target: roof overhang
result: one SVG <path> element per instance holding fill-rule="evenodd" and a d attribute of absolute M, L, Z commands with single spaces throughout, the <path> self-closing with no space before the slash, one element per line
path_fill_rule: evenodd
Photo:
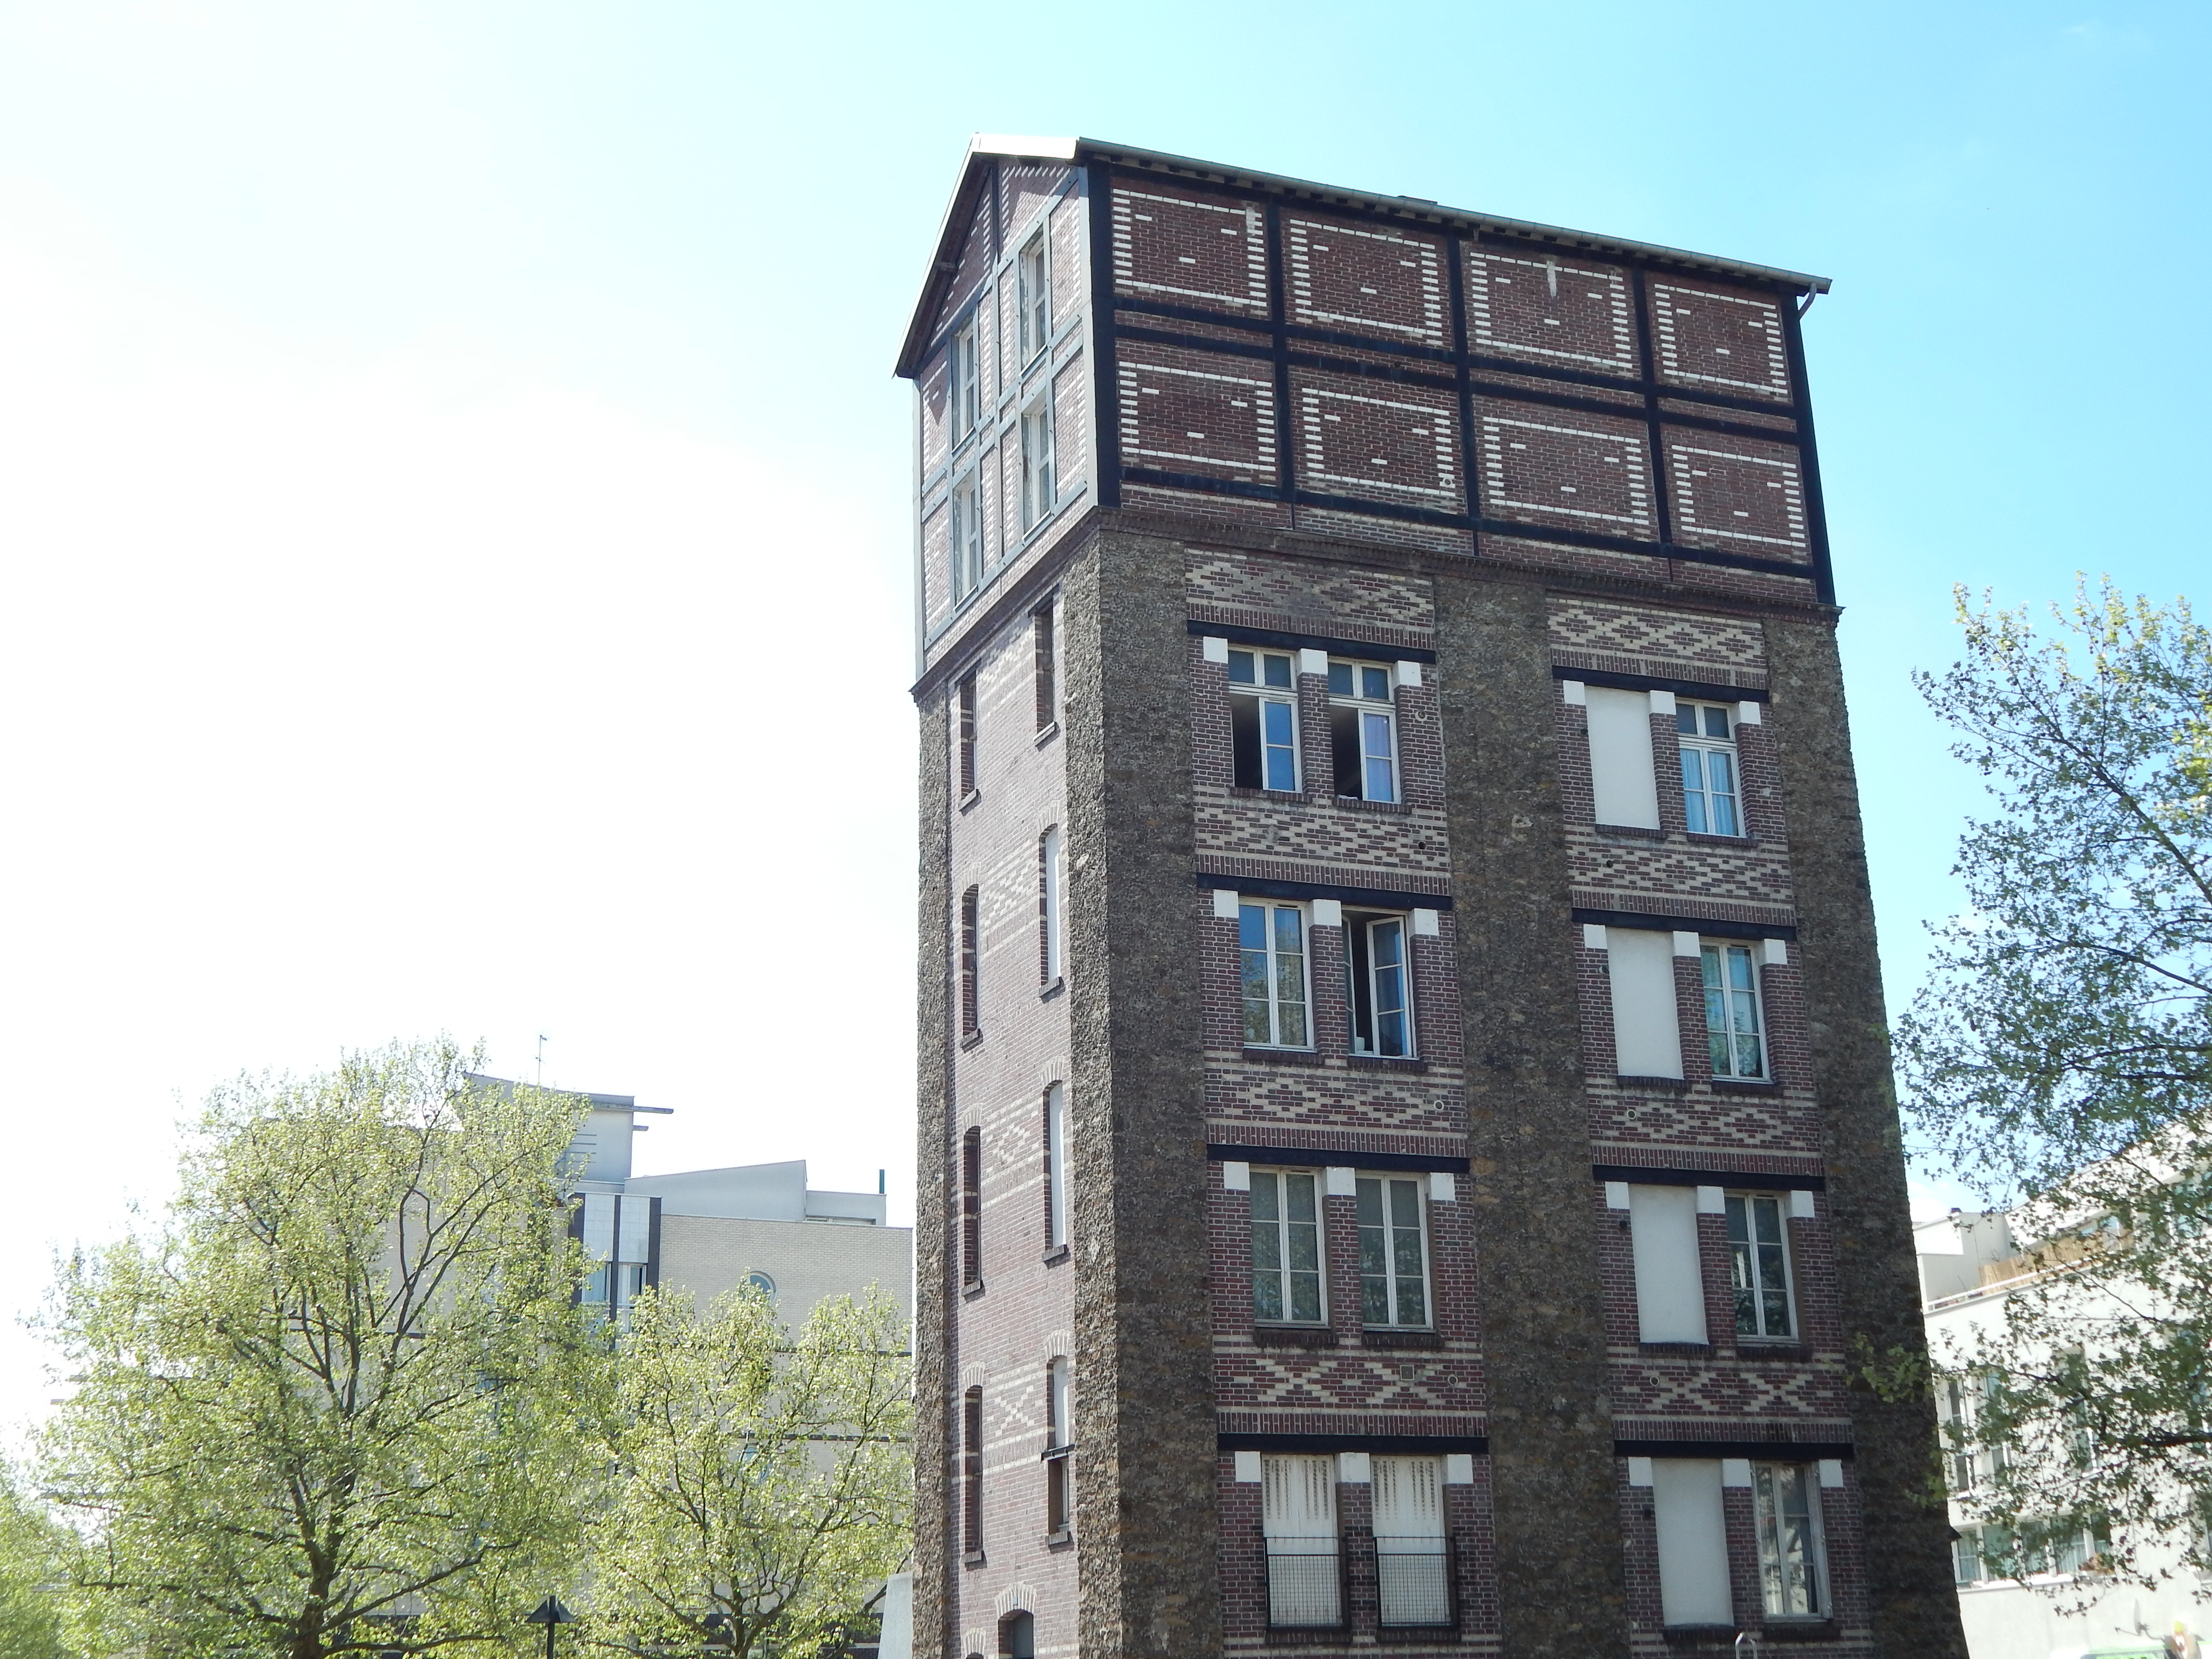
<path fill-rule="evenodd" d="M 1462 234 L 1483 232 L 1603 257 L 1631 258 L 1803 295 L 1826 293 L 1832 283 L 1825 276 L 1448 207 L 1419 198 L 1361 191 L 1108 143 L 1080 138 L 978 134 L 972 136 L 939 230 L 894 373 L 909 378 L 918 371 L 939 301 L 958 267 L 960 244 L 994 162 L 1009 160 L 1055 161 L 1071 164 L 1095 161 L 1175 176 L 1199 184 L 1254 189 L 1312 203 L 1378 212 Z"/>

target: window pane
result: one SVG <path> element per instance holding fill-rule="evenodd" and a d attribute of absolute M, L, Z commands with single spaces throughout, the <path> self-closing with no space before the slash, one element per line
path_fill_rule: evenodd
<path fill-rule="evenodd" d="M 1229 653 L 1228 671 L 1231 682 L 1243 684 L 1255 684 L 1255 653 L 1249 651 L 1232 649 Z"/>
<path fill-rule="evenodd" d="M 1312 1224 L 1316 1218 L 1315 1177 L 1310 1174 L 1294 1174 L 1282 1177 L 1285 1194 L 1287 1218 L 1294 1223 Z"/>
<path fill-rule="evenodd" d="M 1723 707 L 1707 706 L 1703 711 L 1705 736 L 1724 739 L 1729 736 L 1727 710 Z"/>
<path fill-rule="evenodd" d="M 1389 802 L 1396 800 L 1390 716 L 1366 713 L 1361 716 L 1364 739 L 1365 799 Z"/>
<path fill-rule="evenodd" d="M 1677 702 L 1677 729 L 1679 733 L 1695 736 L 1698 731 L 1695 706 Z"/>
<path fill-rule="evenodd" d="M 1268 686 L 1289 689 L 1294 685 L 1291 659 L 1285 655 L 1268 653 L 1263 657 L 1265 682 Z"/>
<path fill-rule="evenodd" d="M 1684 792 L 1686 829 L 1692 833 L 1712 833 L 1704 788 L 1703 751 L 1686 748 L 1680 750 L 1680 766 Z"/>
<path fill-rule="evenodd" d="M 1362 694 L 1366 699 L 1373 701 L 1389 701 L 1390 697 L 1389 677 L 1387 670 L 1370 666 L 1361 668 Z"/>
<path fill-rule="evenodd" d="M 1331 661 L 1328 666 L 1328 686 L 1332 695 L 1347 696 L 1354 695 L 1354 671 L 1352 665 Z"/>
<path fill-rule="evenodd" d="M 1328 710 L 1334 789 L 1336 795 L 1356 798 L 1363 795 L 1362 767 L 1358 710 L 1346 706 L 1332 704 Z"/>
<path fill-rule="evenodd" d="M 1232 744 L 1232 786 L 1255 789 L 1263 787 L 1262 747 L 1259 703 L 1253 697 L 1232 696 L 1229 700 Z"/>
<path fill-rule="evenodd" d="M 1266 751 L 1266 788 L 1290 792 L 1296 787 L 1294 720 L 1290 703 L 1268 700 L 1261 704 Z"/>

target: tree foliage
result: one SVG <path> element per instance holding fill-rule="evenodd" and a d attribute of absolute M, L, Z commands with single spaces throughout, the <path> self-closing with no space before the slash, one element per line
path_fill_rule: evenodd
<path fill-rule="evenodd" d="M 885 1575 L 899 1569 L 909 1548 L 911 1417 L 906 1332 L 887 1298 L 831 1297 L 817 1304 L 793 1340 L 757 1290 L 742 1286 L 701 1316 L 685 1296 L 647 1293 L 635 1308 L 622 1343 L 611 1454 L 617 1491 L 595 1538 L 594 1636 L 631 1650 L 696 1652 L 708 1643 L 741 1656 L 770 1652 L 796 1659 L 830 1650 Z"/>
<path fill-rule="evenodd" d="M 2212 1498 L 2212 637 L 2180 600 L 2167 608 L 2124 598 L 2108 581 L 2038 628 L 2027 613 L 1959 603 L 1967 650 L 1958 665 L 1917 683 L 1996 799 L 1995 814 L 1970 826 L 1957 866 L 1971 908 L 1937 930 L 1930 979 L 1900 1026 L 1898 1052 L 1916 1131 L 1995 1206 L 2015 1206 L 2015 1232 L 2037 1244 L 2002 1322 L 1946 1359 L 1978 1401 L 1978 1419 L 1954 1451 L 1980 1449 L 1984 1474 L 1969 1504 L 1978 1518 L 2023 1540 L 2021 1565 L 2032 1563 L 2039 1539 L 2114 1523 L 2105 1565 L 2124 1576 L 2156 1577 L 2153 1535 L 2191 1540 L 2189 1559 L 2206 1566 L 2203 1523 Z"/>
<path fill-rule="evenodd" d="M 297 1081 L 245 1081 L 211 1097 L 185 1161 L 180 1193 L 164 1224 L 64 1264 L 51 1322 L 76 1385 L 52 1421 L 42 1448 L 45 1486 L 83 1535 L 70 1576 L 106 1648 L 161 1656 L 267 1655 L 272 1659 L 507 1646 L 523 1637 L 514 1620 L 572 1561 L 605 1356 L 575 1311 L 557 1165 L 577 1122 L 574 1102 L 528 1089 L 487 1089 L 468 1076 L 473 1060 L 447 1041 L 351 1056 L 335 1073 Z"/>
<path fill-rule="evenodd" d="M 27 1498 L 13 1476 L 0 1476 L 0 1653 L 10 1659 L 74 1659 L 64 1633 L 66 1607 L 61 1587 L 69 1536 L 33 1498 Z"/>

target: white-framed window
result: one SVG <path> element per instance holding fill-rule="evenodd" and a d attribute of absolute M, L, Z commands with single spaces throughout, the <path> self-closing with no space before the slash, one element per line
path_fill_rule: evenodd
<path fill-rule="evenodd" d="M 1035 526 L 1048 515 L 1056 499 L 1054 471 L 1052 413 L 1049 396 L 1041 396 L 1024 410 L 1020 422 L 1022 476 L 1021 480 L 1022 522 L 1024 532 Z"/>
<path fill-rule="evenodd" d="M 1701 946 L 1701 968 L 1711 1074 L 1717 1078 L 1764 1081 L 1769 1078 L 1760 994 L 1757 952 L 1749 943 L 1708 941 Z"/>
<path fill-rule="evenodd" d="M 1726 1228 L 1729 1243 L 1736 1334 L 1742 1338 L 1778 1340 L 1792 1338 L 1796 1334 L 1784 1197 L 1778 1193 L 1729 1193 L 1724 1199 Z"/>
<path fill-rule="evenodd" d="M 1022 248 L 1017 261 L 1017 284 L 1019 321 L 1020 360 L 1024 365 L 1043 350 L 1049 339 L 1050 296 L 1048 278 L 1046 237 L 1041 228 Z"/>
<path fill-rule="evenodd" d="M 1733 710 L 1726 705 L 1677 701 L 1676 708 L 1686 826 L 1689 832 L 1734 836 L 1743 835 L 1737 758 L 1733 727 Z"/>
<path fill-rule="evenodd" d="M 1360 1175 L 1356 1181 L 1356 1195 L 1363 1323 L 1369 1328 L 1428 1328 L 1432 1323 L 1428 1269 L 1428 1246 L 1421 1178 L 1413 1175 Z"/>
<path fill-rule="evenodd" d="M 1260 1322 L 1320 1324 L 1327 1318 L 1321 1228 L 1322 1179 L 1318 1170 L 1255 1170 L 1250 1173 L 1251 1254 L 1255 1319 Z"/>
<path fill-rule="evenodd" d="M 1040 944 L 1040 985 L 1048 988 L 1062 979 L 1064 950 L 1062 836 L 1058 825 L 1048 828 L 1040 837 L 1038 848 Z"/>
<path fill-rule="evenodd" d="M 1065 1356 L 1058 1356 L 1047 1362 L 1046 1412 L 1048 1447 L 1044 1457 L 1047 1481 L 1047 1531 L 1056 1539 L 1072 1531 L 1073 1498 L 1069 1454 L 1073 1443 L 1071 1361 Z"/>
<path fill-rule="evenodd" d="M 2003 1389 L 2002 1376 L 1994 1370 L 1974 1374 L 1955 1373 L 1944 1376 L 1938 1391 L 1938 1407 L 1946 1452 L 1947 1480 L 1953 1497 L 1971 1493 L 1987 1478 L 2001 1474 L 2007 1466 L 2007 1453 L 2002 1440 L 1984 1444 L 1979 1428 L 1985 1410 Z"/>
<path fill-rule="evenodd" d="M 951 355 L 951 393 L 952 441 L 956 446 L 975 431 L 981 423 L 980 331 L 979 316 L 973 313 L 954 333 Z"/>
<path fill-rule="evenodd" d="M 1232 781 L 1236 787 L 1296 793 L 1299 788 L 1297 731 L 1297 662 L 1291 653 L 1232 647 L 1228 653 L 1232 755 Z"/>
<path fill-rule="evenodd" d="M 950 556 L 952 591 L 956 604 L 964 601 L 981 587 L 983 568 L 983 544 L 981 498 L 975 476 L 972 471 L 953 485 L 950 509 Z"/>
<path fill-rule="evenodd" d="M 1032 633 L 1033 688 L 1036 728 L 1041 732 L 1056 721 L 1059 696 L 1058 657 L 1054 602 L 1048 600 L 1031 613 Z"/>
<path fill-rule="evenodd" d="M 1336 1459 L 1326 1455 L 1265 1455 L 1262 1460 L 1262 1516 L 1267 1571 L 1268 1624 L 1275 1628 L 1333 1627 L 1343 1622 L 1335 1497 Z"/>
<path fill-rule="evenodd" d="M 1347 911 L 1343 915 L 1348 975 L 1352 1053 L 1378 1057 L 1409 1058 L 1415 1054 L 1407 930 L 1403 915 Z"/>
<path fill-rule="evenodd" d="M 1305 912 L 1299 904 L 1248 899 L 1239 904 L 1242 1016 L 1246 1046 L 1305 1048 L 1311 1048 L 1310 1006 Z"/>
<path fill-rule="evenodd" d="M 1377 1575 L 1378 1624 L 1386 1627 L 1443 1627 L 1453 1622 L 1454 1608 L 1443 1504 L 1442 1460 L 1433 1456 L 1375 1455 L 1370 1462 L 1370 1489 Z"/>
<path fill-rule="evenodd" d="M 1328 663 L 1329 708 L 1335 794 L 1383 803 L 1402 799 L 1398 762 L 1393 670 L 1389 665 L 1332 659 Z"/>
<path fill-rule="evenodd" d="M 1048 1087 L 1044 1099 L 1044 1142 L 1046 1176 L 1046 1246 L 1048 1250 L 1065 1247 L 1069 1243 L 1069 1230 L 1066 1096 L 1065 1085 L 1056 1081 Z"/>
<path fill-rule="evenodd" d="M 1769 1619 L 1821 1618 L 1828 1608 L 1817 1465 L 1755 1462 L 1752 1468 L 1762 1600 Z"/>

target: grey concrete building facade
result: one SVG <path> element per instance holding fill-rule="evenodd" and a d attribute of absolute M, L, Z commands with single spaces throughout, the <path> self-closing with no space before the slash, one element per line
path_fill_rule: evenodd
<path fill-rule="evenodd" d="M 1914 1270 L 1799 320 L 1821 279 L 1080 140 L 978 138 L 962 169 L 897 368 L 916 385 L 920 897 L 916 1654 L 1720 1653 L 1749 1632 L 1770 1652 L 1962 1655 L 1944 1515 L 1922 1501 L 1933 1414 L 1850 1386 L 1856 1345 L 1915 1348 Z"/>

